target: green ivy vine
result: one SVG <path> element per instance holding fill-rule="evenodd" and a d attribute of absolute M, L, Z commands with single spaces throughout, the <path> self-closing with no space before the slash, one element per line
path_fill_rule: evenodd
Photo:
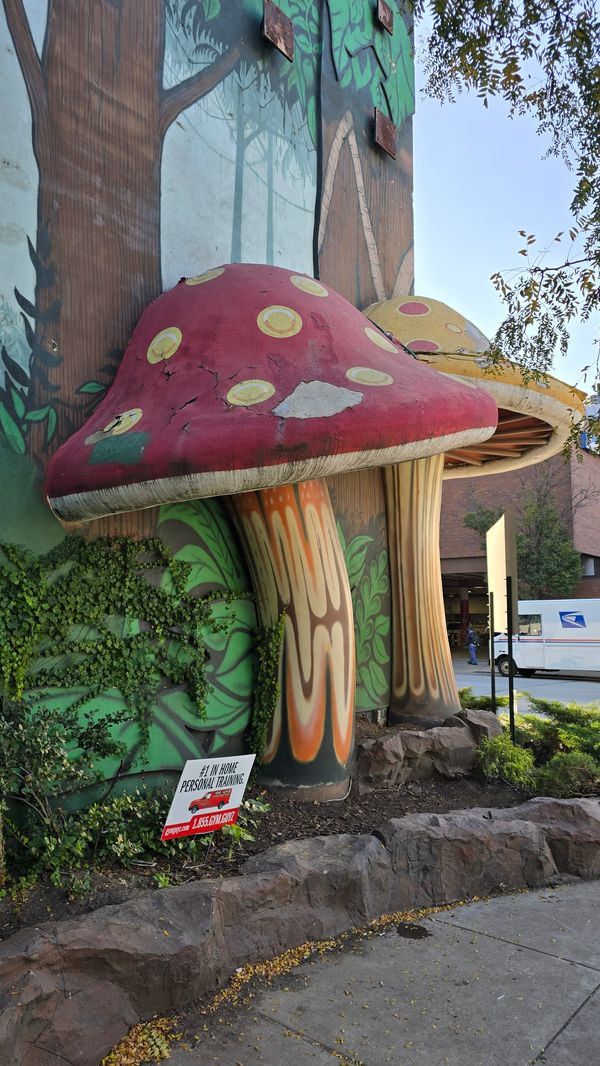
<path fill-rule="evenodd" d="M 231 629 L 239 635 L 238 603 L 243 607 L 252 596 L 242 588 L 242 573 L 229 574 L 234 590 L 216 589 L 199 595 L 196 568 L 202 562 L 209 579 L 216 577 L 201 558 L 188 547 L 175 555 L 162 539 L 99 538 L 92 543 L 72 535 L 41 557 L 13 543 L 0 545 L 0 696 L 9 701 L 22 701 L 34 721 L 37 714 L 72 723 L 79 714 L 84 732 L 91 722 L 108 721 L 125 748 L 124 770 L 143 760 L 149 747 L 151 725 L 158 717 L 167 743 L 182 714 L 188 730 L 206 729 L 206 704 L 209 693 L 217 698 L 217 719 L 228 713 L 236 730 L 242 694 L 230 693 L 223 709 L 219 703 L 228 693 L 223 680 L 235 666 L 218 654 Z M 257 662 L 255 683 L 246 698 L 251 707 L 246 734 L 247 745 L 260 759 L 280 693 L 280 665 L 285 613 L 273 625 L 256 629 L 248 619 L 248 640 Z M 181 760 L 195 755 L 182 747 Z M 218 542 L 207 540 L 216 556 Z"/>
<path fill-rule="evenodd" d="M 257 660 L 257 676 L 253 695 L 251 715 L 247 737 L 249 750 L 256 753 L 259 762 L 262 758 L 266 747 L 269 728 L 273 719 L 281 693 L 280 666 L 286 613 L 284 608 L 274 625 L 262 627 L 257 633 L 255 648 Z"/>
<path fill-rule="evenodd" d="M 4 695 L 10 699 L 25 698 L 30 705 L 50 705 L 67 691 L 70 711 L 92 708 L 97 698 L 116 691 L 127 715 L 134 718 L 140 731 L 136 755 L 144 752 L 148 745 L 152 705 L 162 688 L 183 685 L 194 705 L 199 723 L 204 717 L 208 690 L 205 635 L 206 629 L 224 630 L 228 623 L 226 613 L 217 618 L 213 607 L 233 601 L 240 593 L 219 590 L 197 598 L 186 593 L 190 564 L 175 559 L 161 539 L 100 538 L 92 542 L 70 536 L 46 554 L 38 557 L 19 546 L 6 544 L 0 547 L 0 675 Z M 168 571 L 168 588 L 160 583 Z"/>

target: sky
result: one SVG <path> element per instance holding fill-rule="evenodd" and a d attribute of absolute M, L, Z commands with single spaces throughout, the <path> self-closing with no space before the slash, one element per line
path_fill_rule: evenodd
<path fill-rule="evenodd" d="M 422 96 L 423 77 L 420 81 L 414 127 L 415 294 L 443 300 L 472 320 L 487 336 L 492 336 L 504 317 L 504 306 L 489 278 L 497 270 L 513 271 L 526 261 L 517 254 L 524 242 L 517 232 L 522 229 L 537 236 L 540 246 L 551 244 L 555 235 L 572 224 L 569 205 L 572 196 L 573 176 L 559 158 L 542 158 L 546 147 L 536 133 L 534 122 L 526 118 L 509 119 L 506 106 L 492 101 L 488 109 L 473 95 L 461 95 L 455 104 L 441 104 Z M 600 326 L 597 319 L 595 324 L 574 324 L 568 356 L 556 358 L 552 372 L 563 380 L 590 392 L 597 375 L 582 376 L 582 368 L 595 361 L 597 349 L 594 342 Z"/>

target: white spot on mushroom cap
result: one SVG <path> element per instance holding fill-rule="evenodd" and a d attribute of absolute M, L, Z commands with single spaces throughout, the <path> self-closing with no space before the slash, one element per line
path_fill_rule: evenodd
<path fill-rule="evenodd" d="M 185 284 L 189 286 L 193 286 L 206 283 L 218 277 L 224 273 L 225 267 L 217 267 L 205 272 L 205 273 L 191 277 L 186 278 Z"/>
<path fill-rule="evenodd" d="M 263 402 L 271 397 L 276 392 L 275 387 L 271 382 L 261 379 L 247 379 L 234 385 L 227 394 L 227 400 L 231 405 L 248 406 Z"/>
<path fill-rule="evenodd" d="M 393 377 L 387 373 L 372 367 L 368 367 L 356 366 L 349 369 L 346 373 L 346 377 L 350 380 L 359 385 L 382 386 L 393 384 Z"/>
<path fill-rule="evenodd" d="M 301 315 L 292 308 L 282 305 L 271 305 L 261 310 L 257 318 L 257 324 L 260 330 L 267 335 L 281 339 L 293 337 L 302 329 L 303 323 Z"/>
<path fill-rule="evenodd" d="M 320 283 L 314 279 L 300 275 L 292 275 L 290 278 L 291 283 L 300 290 L 314 296 L 321 298 L 327 297 L 329 294 L 328 290 Z"/>
<path fill-rule="evenodd" d="M 178 326 L 171 326 L 160 331 L 152 340 L 147 350 L 147 358 L 149 363 L 156 364 L 169 359 L 173 356 L 180 346 L 182 341 L 182 333 Z"/>
<path fill-rule="evenodd" d="M 313 380 L 309 382 L 301 382 L 288 397 L 283 400 L 273 411 L 275 415 L 285 418 L 299 418 L 304 419 L 330 417 L 363 401 L 363 393 L 338 386 L 319 380 Z"/>

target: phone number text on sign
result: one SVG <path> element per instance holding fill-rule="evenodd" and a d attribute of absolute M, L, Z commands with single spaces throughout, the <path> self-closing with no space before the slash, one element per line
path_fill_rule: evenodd
<path fill-rule="evenodd" d="M 167 826 L 163 829 L 162 840 L 171 839 L 203 832 L 216 830 L 226 825 L 234 825 L 238 817 L 239 809 L 216 812 L 214 814 L 198 815 L 194 816 L 189 822 Z"/>
<path fill-rule="evenodd" d="M 199 828 L 218 828 L 226 824 L 233 824 L 237 820 L 238 810 L 227 810 L 209 815 L 195 816 L 191 821 L 191 829 L 195 830 Z"/>

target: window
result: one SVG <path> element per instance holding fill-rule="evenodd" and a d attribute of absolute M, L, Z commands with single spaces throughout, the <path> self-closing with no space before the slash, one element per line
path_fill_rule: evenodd
<path fill-rule="evenodd" d="M 542 636 L 541 614 L 528 614 L 526 615 L 519 615 L 519 636 Z"/>

